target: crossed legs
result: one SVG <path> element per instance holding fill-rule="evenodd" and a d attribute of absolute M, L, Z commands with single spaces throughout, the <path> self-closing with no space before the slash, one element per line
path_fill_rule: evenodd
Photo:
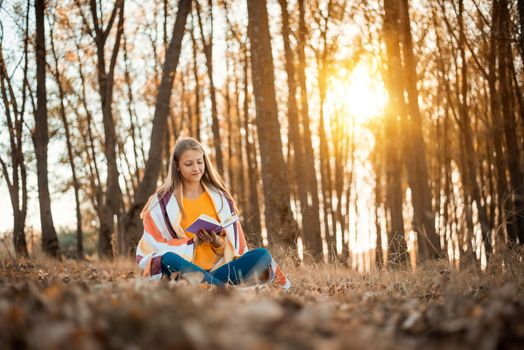
<path fill-rule="evenodd" d="M 246 253 L 240 257 L 230 262 L 211 272 L 205 270 L 173 253 L 165 253 L 161 259 L 162 273 L 169 275 L 174 272 L 184 273 L 199 272 L 203 274 L 203 282 L 221 287 L 224 287 L 226 283 L 235 285 L 257 279 L 262 280 L 266 277 L 272 258 L 269 252 L 266 248 L 256 248 Z"/>

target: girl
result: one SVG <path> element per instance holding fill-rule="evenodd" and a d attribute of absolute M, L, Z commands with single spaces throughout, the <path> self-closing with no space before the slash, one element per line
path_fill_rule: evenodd
<path fill-rule="evenodd" d="M 226 284 L 236 285 L 242 282 L 264 281 L 276 283 L 286 289 L 290 288 L 290 283 L 273 259 L 267 249 L 259 248 L 248 251 L 244 235 L 239 221 L 229 226 L 221 232 L 207 232 L 202 230 L 195 235 L 185 230 L 203 213 L 214 218 L 218 221 L 222 221 L 238 211 L 220 176 L 210 162 L 201 144 L 193 138 L 180 138 L 176 143 L 170 161 L 167 179 L 157 192 L 151 196 L 141 214 L 144 226 L 144 232 L 136 251 L 137 262 L 144 275 L 159 279 L 163 275 L 180 274 L 200 272 L 202 276 L 202 282 L 222 287 Z"/>

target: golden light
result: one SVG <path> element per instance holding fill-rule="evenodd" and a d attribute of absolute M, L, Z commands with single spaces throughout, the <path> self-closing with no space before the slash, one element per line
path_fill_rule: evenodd
<path fill-rule="evenodd" d="M 348 75 L 346 71 L 340 71 L 338 75 L 331 77 L 329 92 L 327 98 L 327 102 L 331 102 L 343 110 L 345 114 L 355 119 L 356 123 L 364 123 L 375 117 L 380 116 L 387 101 L 387 95 L 384 89 L 382 82 L 377 73 L 375 73 L 367 63 L 358 64 Z"/>

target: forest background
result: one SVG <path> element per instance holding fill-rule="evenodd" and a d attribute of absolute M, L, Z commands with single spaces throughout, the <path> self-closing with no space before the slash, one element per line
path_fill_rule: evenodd
<path fill-rule="evenodd" d="M 272 348 L 329 349 L 521 349 L 524 342 L 524 100 L 524 0 L 409 0 L 359 1 L 329 0 L 111 0 L 0 0 L 0 348 L 63 349 L 179 348 L 190 349 Z M 132 256 L 143 227 L 138 214 L 165 177 L 173 144 L 179 136 L 193 136 L 203 143 L 237 202 L 249 247 L 268 246 L 293 285 L 288 292 L 269 285 L 223 289 L 203 288 L 193 279 L 151 281 L 143 278 Z"/>
<path fill-rule="evenodd" d="M 2 224 L 5 254 L 28 257 L 39 246 L 52 257 L 65 253 L 79 257 L 96 252 L 101 258 L 132 254 L 142 229 L 138 214 L 167 172 L 169 155 L 178 136 L 192 136 L 203 142 L 238 203 L 249 245 L 282 245 L 300 258 L 342 262 L 363 272 L 385 264 L 394 265 L 444 257 L 456 266 L 473 262 L 484 269 L 492 257 L 524 243 L 523 95 L 524 25 L 523 1 L 334 1 L 159 1 L 144 3 L 133 1 L 1 1 L 1 134 Z"/>

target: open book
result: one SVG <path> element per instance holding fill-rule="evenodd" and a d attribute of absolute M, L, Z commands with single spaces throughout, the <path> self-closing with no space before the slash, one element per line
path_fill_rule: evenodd
<path fill-rule="evenodd" d="M 227 227 L 239 220 L 239 217 L 234 213 L 232 213 L 231 216 L 227 217 L 223 222 L 219 222 L 213 218 L 207 215 L 202 214 L 185 230 L 194 234 L 196 234 L 199 230 L 203 229 L 209 232 L 213 229 L 215 233 L 219 233 Z"/>

